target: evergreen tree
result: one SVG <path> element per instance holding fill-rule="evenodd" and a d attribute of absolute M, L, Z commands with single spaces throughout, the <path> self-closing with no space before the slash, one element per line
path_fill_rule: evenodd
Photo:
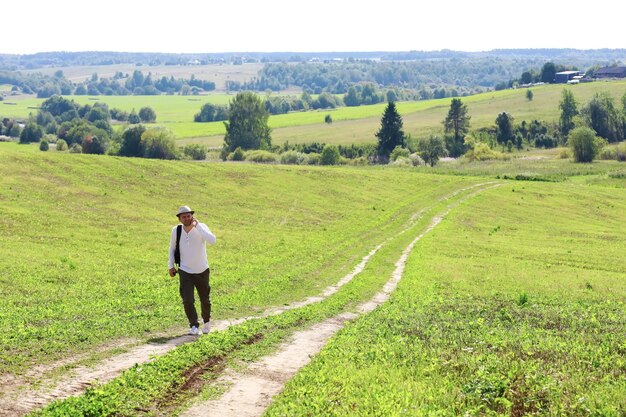
<path fill-rule="evenodd" d="M 471 117 L 467 115 L 467 106 L 462 103 L 460 99 L 454 98 L 451 102 L 450 108 L 447 116 L 443 123 L 444 123 L 444 133 L 452 135 L 446 137 L 446 146 L 453 157 L 459 156 L 465 152 L 463 140 L 469 129 L 469 121 Z"/>
<path fill-rule="evenodd" d="M 402 119 L 397 110 L 394 102 L 389 102 L 384 112 L 381 122 L 381 127 L 376 134 L 378 141 L 378 145 L 377 152 L 380 158 L 386 161 L 393 150 L 397 146 L 405 146 L 405 136 L 402 129 L 403 125 Z"/>
<path fill-rule="evenodd" d="M 499 144 L 505 145 L 509 141 L 514 140 L 512 124 L 514 119 L 506 112 L 502 112 L 497 116 L 496 121 L 497 130 L 496 131 L 496 137 Z"/>

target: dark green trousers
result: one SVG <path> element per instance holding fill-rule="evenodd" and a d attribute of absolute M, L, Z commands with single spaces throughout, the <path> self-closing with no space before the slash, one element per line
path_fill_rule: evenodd
<path fill-rule="evenodd" d="M 201 273 L 195 274 L 188 273 L 179 269 L 180 294 L 186 315 L 191 326 L 199 327 L 197 311 L 195 307 L 194 289 L 197 291 L 200 303 L 202 317 L 205 323 L 209 322 L 211 315 L 210 288 L 209 280 L 210 272 L 210 268 Z"/>

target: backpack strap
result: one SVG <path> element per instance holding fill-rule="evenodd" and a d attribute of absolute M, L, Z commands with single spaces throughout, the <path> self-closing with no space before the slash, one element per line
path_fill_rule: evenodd
<path fill-rule="evenodd" d="M 180 251 L 179 244 L 182 231 L 182 225 L 179 224 L 177 227 L 176 236 L 176 246 L 174 255 L 175 261 L 176 264 L 180 265 Z"/>

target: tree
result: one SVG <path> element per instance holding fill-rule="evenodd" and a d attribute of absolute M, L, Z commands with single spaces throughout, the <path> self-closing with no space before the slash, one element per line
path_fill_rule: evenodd
<path fill-rule="evenodd" d="M 124 130 L 122 134 L 121 142 L 121 146 L 119 151 L 119 155 L 123 156 L 132 157 L 143 157 L 145 152 L 142 146 L 142 142 L 141 141 L 142 135 L 146 130 L 144 126 L 140 125 L 131 126 Z"/>
<path fill-rule="evenodd" d="M 142 134 L 141 145 L 144 150 L 144 155 L 146 158 L 167 159 L 178 159 L 178 149 L 175 143 L 173 133 L 165 128 L 160 127 L 147 130 Z"/>
<path fill-rule="evenodd" d="M 386 162 L 389 158 L 390 154 L 396 146 L 405 146 L 405 136 L 402 129 L 403 125 L 402 119 L 397 110 L 394 102 L 389 102 L 381 119 L 381 126 L 376 135 L 378 142 L 377 154 Z"/>
<path fill-rule="evenodd" d="M 39 142 L 43 136 L 44 132 L 42 127 L 33 122 L 28 122 L 20 134 L 20 143 L 24 143 Z"/>
<path fill-rule="evenodd" d="M 132 110 L 128 117 L 128 122 L 131 124 L 137 124 L 141 122 L 141 120 L 140 118 L 135 111 L 135 109 L 132 109 Z"/>
<path fill-rule="evenodd" d="M 555 79 L 556 72 L 557 72 L 555 63 L 550 62 L 546 62 L 542 68 L 540 77 L 542 82 L 549 83 L 553 83 Z"/>
<path fill-rule="evenodd" d="M 150 107 L 142 107 L 139 111 L 138 115 L 140 119 L 143 123 L 150 123 L 155 122 L 157 117 L 155 111 Z"/>
<path fill-rule="evenodd" d="M 427 163 L 432 167 L 437 163 L 440 158 L 447 155 L 446 149 L 444 145 L 444 141 L 440 137 L 431 135 L 428 139 L 421 139 L 418 143 L 418 151 L 423 160 Z"/>
<path fill-rule="evenodd" d="M 502 112 L 497 116 L 496 121 L 496 137 L 499 144 L 505 145 L 508 141 L 512 141 L 514 139 L 512 126 L 513 118 L 507 112 Z"/>
<path fill-rule="evenodd" d="M 104 154 L 108 147 L 108 138 L 104 137 L 100 138 L 98 136 L 94 136 L 88 135 L 83 139 L 82 144 L 82 149 L 83 153 L 88 154 Z"/>
<path fill-rule="evenodd" d="M 361 103 L 361 99 L 360 94 L 359 94 L 354 86 L 350 86 L 348 90 L 347 94 L 344 95 L 343 99 L 346 106 L 359 106 Z"/>
<path fill-rule="evenodd" d="M 622 115 L 615 106 L 613 97 L 606 91 L 597 92 L 589 103 L 581 112 L 586 123 L 590 127 L 600 136 L 606 139 L 610 142 L 614 142 L 623 139 L 623 122 Z"/>
<path fill-rule="evenodd" d="M 254 149 L 271 149 L 271 142 L 270 129 L 268 125 L 269 114 L 265 108 L 263 102 L 256 94 L 249 92 L 240 92 L 230 104 L 229 117 L 228 121 L 224 122 L 226 129 L 226 134 L 224 140 L 225 146 L 230 152 L 240 146 L 243 150 Z"/>
<path fill-rule="evenodd" d="M 222 121 L 228 119 L 228 109 L 224 106 L 222 106 L 210 103 L 205 103 L 201 108 L 200 112 L 194 116 L 194 122 L 205 122 Z"/>
<path fill-rule="evenodd" d="M 534 78 L 532 72 L 528 71 L 524 71 L 526 72 L 523 72 L 520 79 L 520 83 L 523 84 L 528 84 L 532 83 Z"/>
<path fill-rule="evenodd" d="M 324 147 L 320 156 L 320 165 L 335 165 L 339 162 L 340 158 L 340 154 L 336 145 L 326 144 Z"/>
<path fill-rule="evenodd" d="M 332 116 L 329 114 L 327 114 L 324 119 L 325 123 L 328 124 L 332 124 L 333 120 L 332 121 Z"/>
<path fill-rule="evenodd" d="M 451 135 L 446 137 L 446 141 L 447 147 L 450 152 L 451 156 L 456 157 L 461 155 L 465 152 L 463 139 L 469 130 L 469 122 L 471 117 L 467 115 L 467 106 L 462 103 L 460 99 L 454 98 L 451 102 L 450 108 L 448 114 L 443 123 L 444 125 L 444 132 Z"/>
<path fill-rule="evenodd" d="M 528 101 L 532 101 L 534 96 L 534 92 L 533 94 L 532 90 L 528 89 L 526 92 L 526 98 Z"/>
<path fill-rule="evenodd" d="M 595 157 L 606 141 L 597 136 L 595 131 L 588 127 L 576 127 L 569 133 L 568 144 L 572 150 L 573 155 L 576 162 L 587 163 L 592 162 Z"/>
<path fill-rule="evenodd" d="M 574 127 L 574 117 L 578 115 L 577 103 L 571 90 L 565 88 L 562 93 L 562 99 L 559 105 L 561 112 L 559 123 L 559 131 L 563 138 L 567 138 L 570 132 Z"/>

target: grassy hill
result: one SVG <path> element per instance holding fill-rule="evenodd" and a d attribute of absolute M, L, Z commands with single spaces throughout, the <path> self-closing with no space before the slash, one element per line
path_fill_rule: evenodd
<path fill-rule="evenodd" d="M 317 360 L 290 384 L 269 415 L 306 414 L 312 410 L 365 415 L 382 406 L 391 413 L 404 409 L 459 414 L 466 411 L 512 413 L 516 411 L 554 413 L 562 409 L 574 414 L 586 409 L 615 416 L 625 409 L 623 375 L 624 289 L 622 254 L 626 244 L 623 218 L 626 186 L 623 164 L 611 160 L 581 165 L 558 159 L 538 158 L 470 164 L 443 164 L 434 170 L 381 167 L 313 167 L 151 160 L 37 151 L 37 146 L 0 143 L 0 360 L 0 373 L 21 373 L 32 366 L 92 351 L 130 336 L 142 340 L 165 334 L 180 334 L 186 327 L 176 281 L 166 276 L 167 245 L 177 206 L 188 203 L 218 236 L 217 245 L 209 248 L 215 319 L 244 317 L 314 295 L 349 272 L 375 246 L 387 242 L 359 277 L 324 302 L 212 334 L 154 361 L 150 366 L 134 368 L 103 387 L 51 407 L 44 415 L 67 415 L 68 411 L 101 409 L 117 415 L 141 415 L 178 387 L 191 367 L 219 357 L 249 360 L 274 348 L 294 330 L 349 309 L 360 300 L 369 299 L 389 277 L 402 250 L 431 219 L 470 186 L 496 179 L 501 186 L 463 202 L 413 250 L 401 285 L 390 302 L 346 328 Z M 503 180 L 520 174 L 521 178 L 549 180 L 536 182 Z M 211 396 L 219 392 L 205 379 Z"/>
<path fill-rule="evenodd" d="M 280 305 L 315 293 L 336 280 L 383 239 L 397 232 L 414 212 L 450 190 L 477 180 L 377 168 L 360 169 L 193 163 L 39 152 L 37 147 L 0 143 L 0 278 L 2 292 L 0 312 L 0 371 L 21 370 L 30 364 L 61 357 L 113 338 L 144 335 L 185 325 L 175 280 L 166 275 L 169 234 L 177 221 L 174 214 L 178 206 L 186 203 L 196 210 L 196 216 L 216 233 L 219 244 L 209 249 L 215 300 L 215 318 L 237 317 L 257 312 L 269 305 Z"/>

